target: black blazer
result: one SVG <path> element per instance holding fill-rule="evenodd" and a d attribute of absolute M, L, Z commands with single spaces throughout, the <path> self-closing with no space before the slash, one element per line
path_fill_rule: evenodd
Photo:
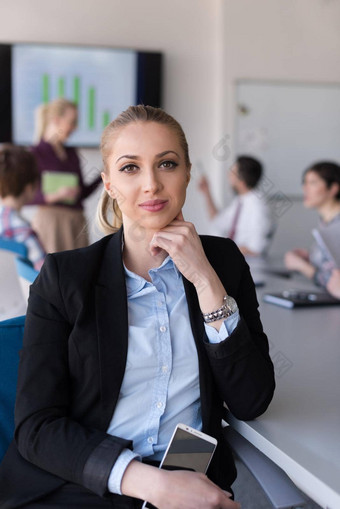
<path fill-rule="evenodd" d="M 15 419 L 16 424 L 15 437 L 0 467 L 0 507 L 12 509 L 57 489 L 66 481 L 80 484 L 101 496 L 108 496 L 107 480 L 114 463 L 123 448 L 132 447 L 132 443 L 125 439 L 108 435 L 106 431 L 115 408 L 124 374 L 128 342 L 127 298 L 121 252 L 122 229 L 115 234 L 105 237 L 87 248 L 48 255 L 40 274 L 31 288 L 19 369 Z M 203 431 L 216 437 L 219 443 L 217 450 L 208 472 L 209 477 L 223 488 L 230 487 L 236 476 L 232 455 L 222 436 L 221 420 L 224 400 L 235 417 L 248 421 L 263 413 L 271 400 L 275 384 L 273 366 L 268 353 L 268 343 L 260 321 L 254 285 L 244 258 L 231 240 L 203 235 L 201 239 L 207 256 L 230 295 L 236 299 L 242 319 L 228 339 L 217 345 L 208 344 L 195 288 L 183 277 L 188 304 L 191 325 L 198 352 Z"/>

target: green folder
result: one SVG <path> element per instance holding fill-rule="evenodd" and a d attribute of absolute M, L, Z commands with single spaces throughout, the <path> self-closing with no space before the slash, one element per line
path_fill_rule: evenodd
<path fill-rule="evenodd" d="M 78 175 L 71 173 L 63 172 L 47 171 L 42 172 L 42 188 L 43 194 L 53 193 L 57 191 L 63 187 L 69 187 L 73 188 L 79 186 L 79 179 Z M 64 200 L 65 203 L 73 204 L 75 200 Z"/>

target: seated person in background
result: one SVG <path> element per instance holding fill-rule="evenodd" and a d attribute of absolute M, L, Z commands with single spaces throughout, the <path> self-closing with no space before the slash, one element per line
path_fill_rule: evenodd
<path fill-rule="evenodd" d="M 34 157 L 32 154 L 23 148 L 5 144 L 0 149 L 0 235 L 2 238 L 25 244 L 28 251 L 28 258 L 32 263 L 36 270 L 40 270 L 45 258 L 45 252 L 36 234 L 33 230 L 28 222 L 20 215 L 20 211 L 23 206 L 31 201 L 35 193 L 39 176 Z"/>
<path fill-rule="evenodd" d="M 326 286 L 329 293 L 333 296 L 338 299 L 340 299 L 340 269 L 334 269 L 328 281 L 327 286 Z"/>
<path fill-rule="evenodd" d="M 317 210 L 320 216 L 318 227 L 320 232 L 325 231 L 331 227 L 332 231 L 336 230 L 337 239 L 340 235 L 340 167 L 336 163 L 330 162 L 320 162 L 312 166 L 305 171 L 303 177 L 303 183 L 304 203 L 305 207 Z M 332 270 L 336 268 L 333 260 L 330 259 L 328 254 L 322 250 L 315 241 L 310 251 L 300 248 L 287 252 L 285 256 L 285 264 L 288 269 L 300 272 L 308 278 L 314 280 L 316 284 L 326 287 L 328 281 L 331 276 Z"/>
<path fill-rule="evenodd" d="M 230 170 L 228 176 L 231 187 L 237 196 L 233 200 L 229 206 L 222 211 L 218 212 L 211 195 L 208 182 L 206 178 L 202 177 L 199 183 L 199 187 L 206 198 L 212 229 L 213 230 L 209 233 L 231 238 L 238 246 L 241 252 L 245 255 L 259 255 L 264 254 L 269 243 L 269 240 L 272 229 L 272 223 L 268 206 L 254 191 L 260 180 L 262 175 L 262 166 L 259 161 L 251 157 L 244 156 L 240 156 Z"/>

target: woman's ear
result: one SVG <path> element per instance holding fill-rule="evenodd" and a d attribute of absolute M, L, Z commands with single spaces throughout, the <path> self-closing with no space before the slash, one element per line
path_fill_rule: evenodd
<path fill-rule="evenodd" d="M 107 176 L 105 172 L 101 172 L 101 177 L 104 185 L 104 189 L 105 189 L 109 196 L 111 196 L 110 181 L 109 181 Z"/>
<path fill-rule="evenodd" d="M 333 182 L 330 187 L 331 193 L 332 191 L 332 196 L 335 198 L 338 194 L 340 190 L 340 187 L 338 183 L 334 182 Z"/>
<path fill-rule="evenodd" d="M 192 165 L 190 164 L 187 168 L 187 173 L 186 178 L 187 176 L 187 185 L 189 184 L 191 177 L 191 169 Z"/>

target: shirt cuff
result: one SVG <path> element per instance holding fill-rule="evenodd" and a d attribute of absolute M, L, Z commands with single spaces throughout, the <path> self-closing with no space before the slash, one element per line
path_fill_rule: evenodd
<path fill-rule="evenodd" d="M 121 482 L 126 469 L 130 462 L 135 459 L 141 460 L 141 456 L 135 453 L 128 449 L 124 449 L 118 457 L 111 471 L 110 475 L 108 479 L 108 490 L 112 493 L 121 495 Z"/>
<path fill-rule="evenodd" d="M 239 310 L 238 310 L 227 318 L 222 324 L 219 331 L 218 331 L 212 326 L 208 324 L 204 323 L 205 329 L 209 342 L 209 343 L 216 344 L 221 342 L 230 336 L 236 327 L 240 319 Z"/>

